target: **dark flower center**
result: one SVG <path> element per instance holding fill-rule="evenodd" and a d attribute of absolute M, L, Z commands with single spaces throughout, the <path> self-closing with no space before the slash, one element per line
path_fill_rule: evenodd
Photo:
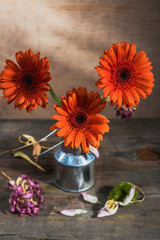
<path fill-rule="evenodd" d="M 84 122 L 86 118 L 86 117 L 87 116 L 83 115 L 80 114 L 76 116 L 75 121 L 76 122 L 79 124 L 80 123 Z"/>
<path fill-rule="evenodd" d="M 68 119 L 70 124 L 71 124 L 72 127 L 80 129 L 85 128 L 87 128 L 89 125 L 90 120 L 89 116 L 86 111 L 79 109 L 80 110 L 75 110 L 77 111 L 73 112 L 70 114 Z"/>
<path fill-rule="evenodd" d="M 21 79 L 21 83 L 20 84 L 23 89 L 24 90 L 25 90 L 27 94 L 32 94 L 37 92 L 38 83 L 38 79 L 36 75 L 36 74 L 28 72 L 24 72 L 22 75 Z"/>
<path fill-rule="evenodd" d="M 125 79 L 124 80 L 128 78 L 129 78 L 130 73 L 129 73 L 128 69 L 123 69 L 121 73 L 120 74 L 121 79 Z"/>
<path fill-rule="evenodd" d="M 136 71 L 135 67 L 132 62 L 128 62 L 126 61 L 119 63 L 114 66 L 113 65 L 111 76 L 112 82 L 114 83 L 115 87 L 117 87 L 121 89 L 124 89 L 129 88 L 135 84 L 136 76 Z"/>
<path fill-rule="evenodd" d="M 29 73 L 25 73 L 22 77 L 22 82 L 27 85 L 32 85 L 34 81 L 34 77 L 33 74 Z"/>
<path fill-rule="evenodd" d="M 120 67 L 117 69 L 116 75 L 117 81 L 121 83 L 121 84 L 125 84 L 126 82 L 130 82 L 132 73 L 131 74 L 131 69 L 128 67 L 122 67 L 124 66 Z"/>
<path fill-rule="evenodd" d="M 25 74 L 22 79 L 22 82 L 23 80 L 26 84 L 31 85 L 32 85 L 33 81 L 33 75 L 31 74 Z"/>

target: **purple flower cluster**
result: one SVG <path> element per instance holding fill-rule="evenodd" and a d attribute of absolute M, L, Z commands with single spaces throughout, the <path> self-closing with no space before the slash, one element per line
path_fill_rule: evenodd
<path fill-rule="evenodd" d="M 11 180 L 11 182 L 10 180 L 8 186 L 12 191 L 9 201 L 11 212 L 19 212 L 21 217 L 22 216 L 25 214 L 29 214 L 30 216 L 37 215 L 41 207 L 40 203 L 43 202 L 43 197 L 41 194 L 42 190 L 40 186 L 39 187 L 39 183 L 37 180 L 33 180 L 30 176 L 24 175 L 24 174 L 17 178 L 16 182 Z"/>
<path fill-rule="evenodd" d="M 133 112 L 133 110 L 131 109 L 127 109 L 124 107 L 120 107 L 122 108 L 116 108 L 116 116 L 122 116 L 120 117 L 126 121 L 129 121 L 131 119 Z"/>

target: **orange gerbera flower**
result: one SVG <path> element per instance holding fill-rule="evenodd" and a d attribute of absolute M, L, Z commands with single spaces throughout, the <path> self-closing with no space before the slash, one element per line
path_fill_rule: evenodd
<path fill-rule="evenodd" d="M 25 107 L 29 113 L 32 109 L 36 110 L 38 104 L 39 105 L 44 108 L 45 108 L 48 101 L 46 93 L 50 88 L 47 82 L 51 80 L 49 69 L 49 62 L 47 57 L 40 59 L 40 53 L 34 54 L 30 48 L 28 51 L 24 52 L 20 51 L 16 53 L 16 58 L 18 65 L 14 63 L 14 62 L 10 60 L 6 60 L 6 64 L 7 64 L 1 74 L 0 81 L 0 89 L 2 89 L 4 94 L 3 98 L 8 97 L 7 102 L 9 105 L 14 100 L 14 106 L 20 110 Z"/>
<path fill-rule="evenodd" d="M 127 42 L 123 42 L 121 43 L 113 44 L 109 49 L 104 51 L 104 56 L 100 58 L 100 66 L 95 68 L 101 78 L 96 82 L 96 86 L 101 89 L 103 89 L 103 97 L 109 97 L 112 105 L 115 103 L 119 109 L 123 104 L 127 108 L 131 108 L 137 105 L 140 101 L 140 97 L 145 99 L 147 95 L 151 94 L 154 83 L 153 85 L 154 78 L 153 74 L 150 70 L 152 69 L 151 63 L 143 50 L 137 53 L 136 52 L 136 44 L 130 44 Z"/>
<path fill-rule="evenodd" d="M 104 133 L 109 131 L 109 127 L 107 123 L 110 121 L 102 115 L 97 114 L 104 109 L 105 105 L 105 101 L 101 99 L 99 94 L 93 92 L 87 93 L 86 88 L 79 87 L 78 89 L 73 89 L 67 92 L 66 97 L 62 96 L 61 101 L 62 107 L 58 106 L 59 105 L 54 105 L 55 110 L 59 113 L 52 116 L 52 118 L 59 121 L 51 127 L 50 130 L 61 129 L 55 134 L 60 137 L 63 137 L 64 141 L 64 145 L 70 148 L 77 148 L 80 146 L 84 152 L 89 152 L 89 144 L 98 149 L 101 140 Z"/>

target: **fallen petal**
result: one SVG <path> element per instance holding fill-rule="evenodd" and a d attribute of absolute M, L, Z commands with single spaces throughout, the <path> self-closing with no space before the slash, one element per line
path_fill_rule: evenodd
<path fill-rule="evenodd" d="M 99 153 L 98 149 L 94 148 L 91 144 L 90 146 L 90 152 L 94 154 L 96 157 L 97 158 L 99 158 Z"/>
<path fill-rule="evenodd" d="M 135 186 L 131 187 L 131 188 L 128 195 L 127 195 L 123 201 L 124 202 L 119 202 L 119 205 L 124 206 L 128 205 L 132 200 L 134 196 L 135 192 Z"/>
<path fill-rule="evenodd" d="M 94 204 L 97 203 L 98 199 L 97 197 L 89 194 L 85 192 L 82 192 L 81 194 L 83 197 L 85 201 L 89 202 Z"/>
<path fill-rule="evenodd" d="M 99 218 L 107 216 L 108 216 L 112 215 L 107 211 L 105 210 L 107 209 L 103 208 L 99 210 L 97 216 Z"/>
<path fill-rule="evenodd" d="M 87 213 L 87 210 L 79 209 L 63 209 L 65 210 L 61 210 L 60 213 L 63 215 L 72 217 L 76 215 L 82 214 L 83 213 Z"/>
<path fill-rule="evenodd" d="M 119 205 L 120 204 L 116 201 L 112 200 L 108 200 L 105 204 L 105 206 L 101 209 L 100 210 L 98 213 L 97 217 L 99 218 L 100 217 L 110 216 L 115 214 L 117 212 Z"/>
<path fill-rule="evenodd" d="M 114 215 L 118 210 L 118 205 L 113 209 L 111 209 L 103 207 L 102 210 L 101 208 L 97 215 L 98 218 L 101 218 L 102 217 Z"/>

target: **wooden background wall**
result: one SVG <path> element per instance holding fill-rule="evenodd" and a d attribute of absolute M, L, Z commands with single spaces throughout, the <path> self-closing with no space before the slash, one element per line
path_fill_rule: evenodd
<path fill-rule="evenodd" d="M 154 67 L 153 71 L 156 79 L 152 95 L 145 100 L 141 101 L 135 114 L 137 118 L 160 118 L 160 79 L 159 75 L 160 69 L 160 1 L 158 0 L 60 0 L 0 0 L 0 70 L 3 70 L 5 58 L 15 60 L 14 56 L 17 51 L 21 50 L 25 51 L 31 48 L 36 52 L 40 51 L 42 57 L 47 56 L 51 63 L 52 85 L 59 97 L 65 94 L 67 90 L 71 90 L 73 87 L 84 86 L 89 90 L 98 91 L 94 84 L 98 80 L 98 76 L 94 68 L 98 63 L 99 57 L 103 55 L 103 50 L 108 48 L 113 43 L 120 42 L 124 40 L 137 45 L 137 51 L 145 50 L 151 61 Z M 49 103 L 46 109 L 39 108 L 29 114 L 24 110 L 21 111 L 15 110 L 13 104 L 7 105 L 6 99 L 2 99 L 2 92 L 0 92 L 0 119 L 11 118 L 49 118 L 54 113 L 52 100 L 48 93 Z M 115 117 L 115 109 L 108 106 L 103 113 L 110 119 Z"/>

